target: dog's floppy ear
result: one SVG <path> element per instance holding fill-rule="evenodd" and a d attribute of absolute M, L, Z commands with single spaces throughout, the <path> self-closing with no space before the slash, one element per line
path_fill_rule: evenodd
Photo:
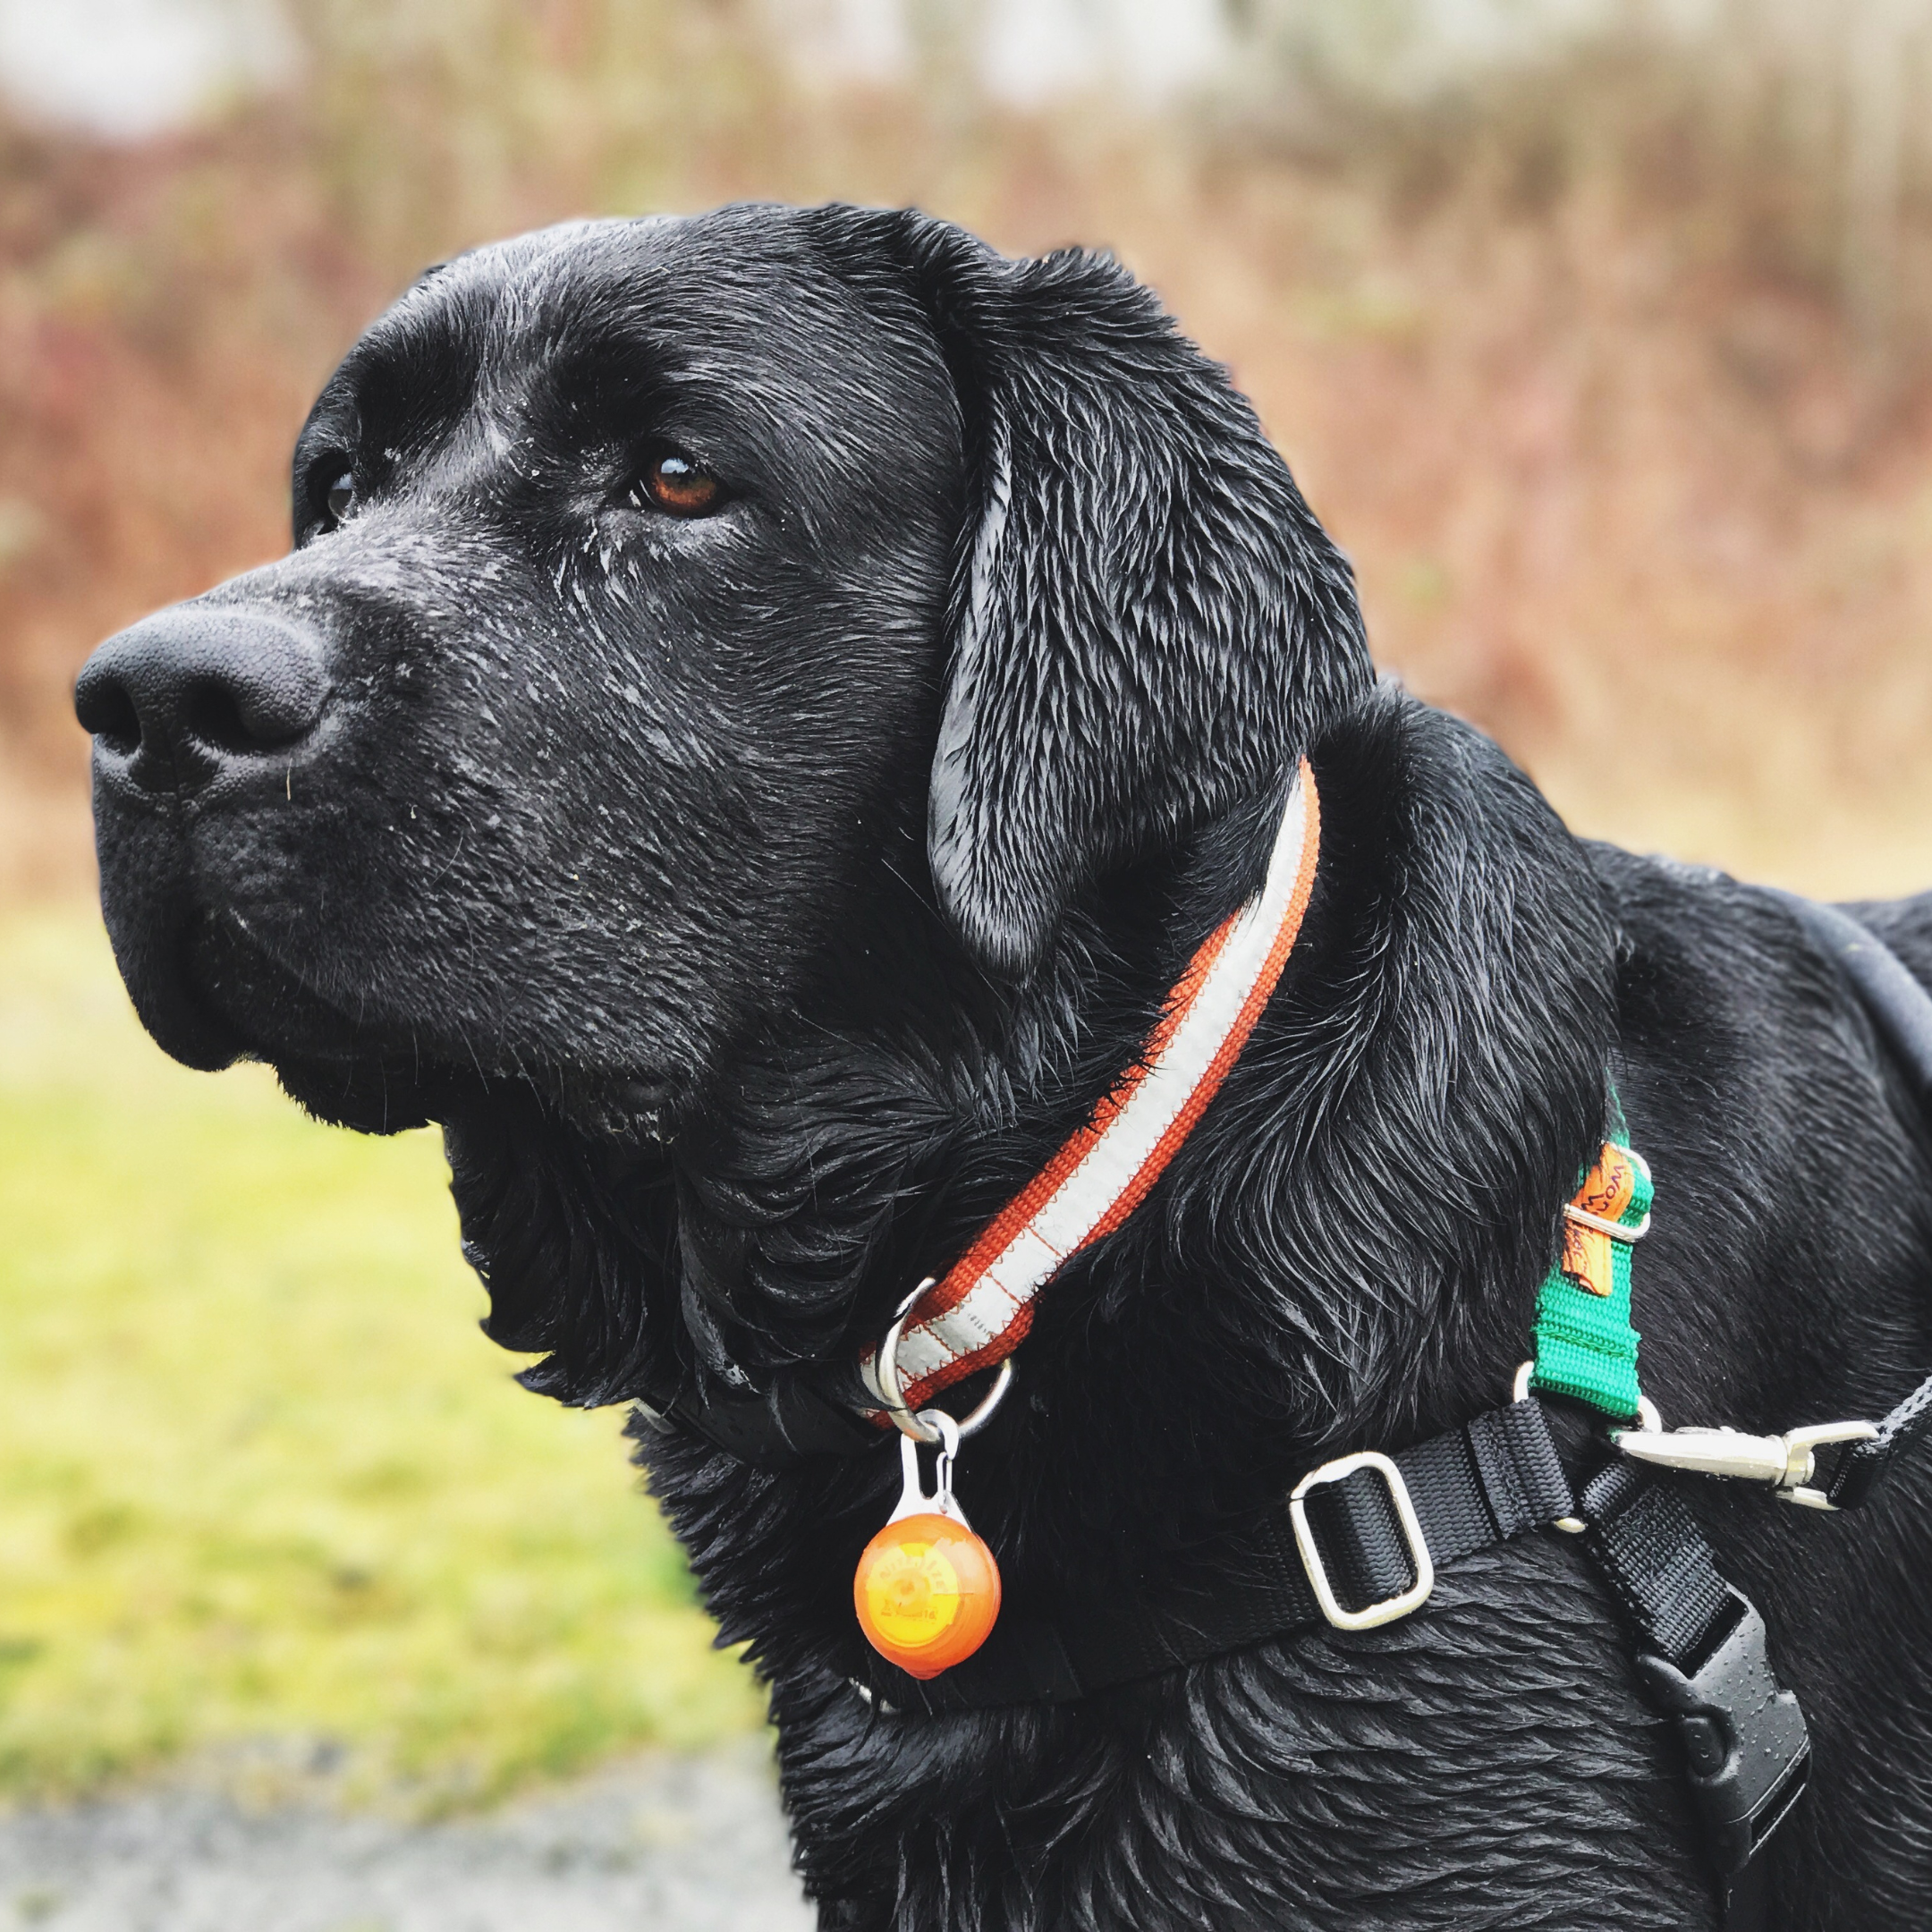
<path fill-rule="evenodd" d="M 1327 716 L 1368 688 L 1371 676 L 1349 567 L 1319 528 L 1250 408 L 1224 371 L 1184 338 L 1148 292 L 1108 257 L 1072 251 L 1010 261 L 951 225 L 906 214 L 892 237 L 946 355 L 963 417 L 969 505 L 954 579 L 947 682 L 930 787 L 928 850 L 942 906 L 984 964 L 1015 978 L 1035 966 L 1072 896 L 1111 869 L 1154 852 L 1279 781 Z"/>

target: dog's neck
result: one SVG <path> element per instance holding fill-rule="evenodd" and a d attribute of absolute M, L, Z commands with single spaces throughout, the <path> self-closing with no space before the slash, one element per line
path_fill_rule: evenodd
<path fill-rule="evenodd" d="M 1010 1382 L 1010 1355 L 1029 1329 L 1037 1295 L 1068 1260 L 1121 1225 L 1153 1187 L 1210 1104 L 1267 1003 L 1293 945 L 1309 897 L 1319 846 L 1319 793 L 1303 759 L 1288 791 L 1259 889 L 1204 938 L 1165 1001 L 1160 1020 L 1082 1123 L 940 1278 L 928 1278 L 865 1366 L 868 1385 L 892 1411 L 917 1411 L 954 1384 L 996 1367 L 1002 1394 Z"/>
<path fill-rule="evenodd" d="M 1106 1493 L 1141 1496 L 1133 1550 L 1246 1497 L 1316 1448 L 1362 1431 L 1419 1428 L 1495 1402 L 1522 1343 L 1562 1201 L 1601 1129 L 1615 949 L 1587 856 L 1495 750 L 1437 715 L 1384 695 L 1312 748 L 1324 803 L 1324 855 L 1301 944 L 1274 1001 L 1208 1117 L 1127 1226 L 1063 1269 L 1043 1294 L 1007 1421 L 970 1459 L 976 1521 L 1025 1570 L 1093 1543 L 1092 1527 L 1002 1471 L 1049 1462 L 1065 1473 L 1054 1494 L 1074 1497 L 1104 1460 Z M 1025 988 L 957 998 L 957 973 L 890 958 L 817 1011 L 818 1024 L 746 1057 L 730 1112 L 674 1143 L 669 1163 L 597 1148 L 530 1106 L 452 1138 L 465 1224 L 489 1275 L 500 1340 L 554 1352 L 533 1382 L 575 1401 L 619 1399 L 644 1362 L 668 1352 L 727 1387 L 858 1357 L 910 1285 L 961 1250 L 1078 1123 L 1137 1052 L 1191 946 L 1255 886 L 1278 800 L 1260 800 L 1163 866 L 1116 882 L 1070 918 L 1050 958 Z"/>
<path fill-rule="evenodd" d="M 745 1388 L 802 1362 L 835 1373 L 853 1368 L 912 1284 L 945 1270 L 1142 1060 L 1149 1038 L 1205 938 L 1262 887 L 1286 816 L 1297 829 L 1283 892 L 1297 885 L 1305 805 L 1290 767 L 1279 782 L 1186 843 L 1114 877 L 1072 909 L 1040 969 L 1017 986 L 980 976 L 931 907 L 894 907 L 819 975 L 805 1005 L 733 1065 L 726 1104 L 682 1131 L 672 1154 L 678 1178 L 680 1286 L 699 1372 Z M 855 1406 L 873 1403 L 848 1375 L 843 1393 Z"/>

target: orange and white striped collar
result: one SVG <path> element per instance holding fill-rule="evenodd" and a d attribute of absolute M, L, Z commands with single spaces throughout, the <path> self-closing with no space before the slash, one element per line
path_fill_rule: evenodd
<path fill-rule="evenodd" d="M 1140 1203 L 1205 1111 L 1244 1046 L 1282 973 L 1311 895 L 1319 843 L 1319 806 L 1312 771 L 1305 758 L 1299 765 L 1261 890 L 1203 942 L 1172 995 L 1140 1061 L 945 1275 L 924 1289 L 904 1316 L 894 1353 L 905 1410 L 917 1411 L 945 1387 L 1008 1358 L 1028 1334 L 1039 1292 L 1068 1259 L 1122 1224 Z M 877 1376 L 877 1354 L 869 1351 L 860 1366 L 867 1385 L 884 1405 L 894 1406 Z"/>

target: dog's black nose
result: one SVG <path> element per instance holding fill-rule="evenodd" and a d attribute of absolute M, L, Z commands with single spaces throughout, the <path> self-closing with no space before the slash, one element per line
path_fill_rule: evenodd
<path fill-rule="evenodd" d="M 319 717 L 327 691 L 320 640 L 288 619 L 267 611 L 188 606 L 165 610 L 108 639 L 89 658 L 76 681 L 75 701 L 78 720 L 97 740 L 97 755 L 121 763 L 131 779 L 151 792 L 184 792 L 195 790 L 235 760 L 289 747 L 307 734 Z"/>

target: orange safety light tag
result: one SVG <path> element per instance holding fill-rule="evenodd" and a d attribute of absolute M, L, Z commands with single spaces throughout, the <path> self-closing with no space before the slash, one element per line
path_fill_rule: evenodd
<path fill-rule="evenodd" d="M 951 1476 L 959 1428 L 951 1417 L 928 1410 L 919 1419 L 939 1426 L 942 1436 L 935 1494 L 928 1498 L 921 1490 L 916 1443 L 911 1434 L 901 1436 L 903 1484 L 901 1499 L 886 1525 L 868 1544 L 859 1562 L 852 1589 L 861 1631 L 877 1652 L 914 1677 L 928 1680 L 978 1651 L 995 1625 L 1001 1602 L 1001 1578 L 991 1549 L 971 1529 L 952 1493 Z"/>

